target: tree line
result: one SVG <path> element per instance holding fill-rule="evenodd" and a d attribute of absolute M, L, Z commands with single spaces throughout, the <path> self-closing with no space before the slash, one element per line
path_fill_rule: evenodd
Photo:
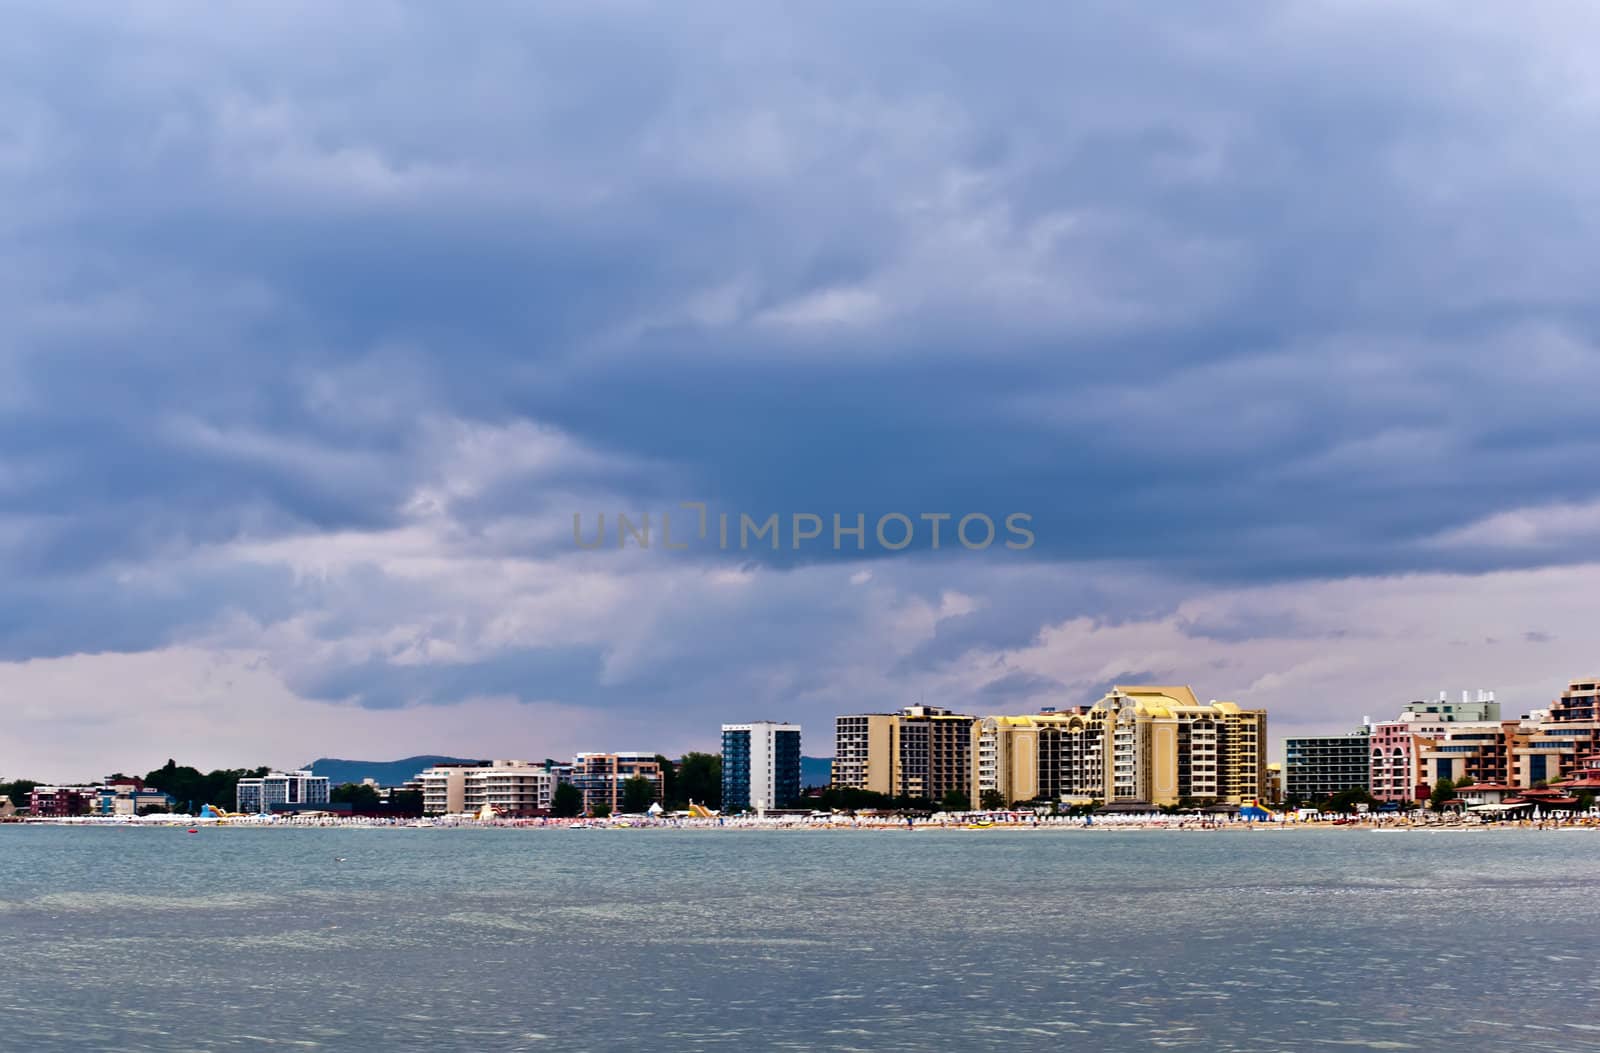
<path fill-rule="evenodd" d="M 237 785 L 240 779 L 265 776 L 270 769 L 266 767 L 246 769 L 215 769 L 209 772 L 202 772 L 194 767 L 178 765 L 172 758 L 165 765 L 146 774 L 141 780 L 145 786 L 169 794 L 180 811 L 196 811 L 206 803 L 231 810 L 235 805 Z M 19 809 L 28 808 L 32 791 L 41 784 L 35 780 L 19 779 L 0 783 L 0 795 L 8 796 Z M 105 783 L 131 781 L 132 777 L 119 772 L 105 778 Z"/>

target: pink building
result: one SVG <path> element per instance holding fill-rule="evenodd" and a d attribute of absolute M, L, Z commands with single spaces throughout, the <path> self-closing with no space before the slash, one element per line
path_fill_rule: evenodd
<path fill-rule="evenodd" d="M 1427 796 L 1427 790 L 1421 787 L 1421 775 L 1418 761 L 1417 724 L 1406 721 L 1386 721 L 1374 725 L 1370 739 L 1370 765 L 1369 778 L 1370 792 L 1376 800 L 1388 802 L 1417 801 Z"/>
<path fill-rule="evenodd" d="M 1448 700 L 1446 692 L 1440 692 L 1437 701 L 1416 701 L 1408 704 L 1396 719 L 1371 725 L 1369 781 L 1370 792 L 1376 800 L 1388 802 L 1420 801 L 1428 796 L 1430 787 L 1424 752 L 1455 732 L 1500 720 L 1500 709 L 1493 692 L 1478 690 L 1475 696 L 1463 690 L 1460 703 Z"/>

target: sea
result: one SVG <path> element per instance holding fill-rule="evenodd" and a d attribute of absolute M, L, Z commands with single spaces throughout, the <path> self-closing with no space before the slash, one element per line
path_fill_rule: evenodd
<path fill-rule="evenodd" d="M 1571 1051 L 1600 1045 L 1600 831 L 1209 831 L 493 829 L 95 829 L 0 825 L 0 1051 L 413 1050 L 987 1050 L 1078 1049 Z"/>

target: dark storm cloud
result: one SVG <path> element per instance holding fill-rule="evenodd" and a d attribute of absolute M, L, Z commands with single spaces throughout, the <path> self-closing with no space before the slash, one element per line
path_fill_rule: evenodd
<path fill-rule="evenodd" d="M 978 691 L 978 700 L 986 710 L 1014 707 L 1016 702 L 1041 696 L 1052 696 L 1058 699 L 1062 697 L 1063 685 L 1054 679 L 1024 672 L 1014 672 L 989 681 Z"/>
<path fill-rule="evenodd" d="M 250 573 L 177 570 L 158 601 L 121 576 L 236 541 L 381 530 L 413 523 L 418 490 L 450 481 L 429 422 L 556 427 L 584 457 L 494 478 L 447 501 L 449 553 L 561 556 L 572 511 L 645 511 L 696 498 L 749 514 L 1031 513 L 1038 544 L 1014 560 L 1144 566 L 1189 584 L 1544 565 L 1590 557 L 1594 534 L 1576 530 L 1534 546 L 1438 538 L 1513 509 L 1600 499 L 1600 436 L 1574 394 L 1597 388 L 1596 184 L 1583 176 L 1600 123 L 1580 26 L 1489 9 L 1223 5 L 1156 13 L 1119 6 L 812 5 L 803 11 L 487 5 L 448 14 L 420 4 L 370 4 L 351 10 L 276 4 L 205 18 L 161 5 L 120 12 L 15 7 L 0 60 L 0 193 L 21 206 L 0 221 L 8 333 L 0 347 L 0 561 L 15 606 L 0 628 L 7 656 L 152 646 L 235 607 L 268 625 L 298 607 L 323 613 L 322 634 L 428 608 L 428 599 L 347 601 L 302 588 L 275 593 Z M 800 609 L 751 603 L 663 623 L 648 666 L 676 691 L 731 660 L 757 671 L 830 641 L 855 598 L 815 595 Z M 596 675 L 595 653 L 531 650 L 427 673 L 367 660 L 298 683 L 312 695 L 385 705 L 555 684 L 572 696 Z M 976 647 L 1018 646 L 1061 617 L 1148 615 L 1148 598 L 1019 588 L 1007 602 L 944 621 L 900 669 L 927 670 Z M 924 594 L 989 564 L 960 552 L 931 561 L 920 539 L 900 583 Z M 791 568 L 825 553 L 720 556 Z M 716 632 L 745 642 L 734 659 L 695 645 Z M 1189 630 L 1229 638 L 1272 627 L 1233 623 Z M 828 691 L 793 668 L 786 691 Z"/>

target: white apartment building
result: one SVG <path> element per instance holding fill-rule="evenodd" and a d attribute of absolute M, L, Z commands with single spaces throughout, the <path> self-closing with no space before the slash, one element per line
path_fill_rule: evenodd
<path fill-rule="evenodd" d="M 549 811 L 557 776 L 541 764 L 520 760 L 495 760 L 482 766 L 447 766 L 431 768 L 417 775 L 423 794 L 423 812 L 428 815 L 476 813 L 488 806 L 498 815 L 510 817 L 528 816 Z"/>
<path fill-rule="evenodd" d="M 240 779 L 236 793 L 236 810 L 241 813 L 254 814 L 270 813 L 277 805 L 298 806 L 328 804 L 330 794 L 329 778 L 315 775 L 310 770 L 299 770 L 292 772 L 271 771 L 265 777 Z"/>

